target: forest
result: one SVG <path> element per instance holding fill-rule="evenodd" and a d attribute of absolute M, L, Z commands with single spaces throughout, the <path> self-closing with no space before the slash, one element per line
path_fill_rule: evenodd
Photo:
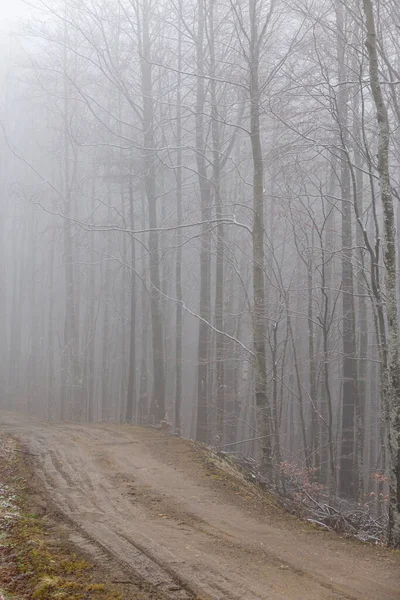
<path fill-rule="evenodd" d="M 107 421 L 168 427 L 178 436 L 194 439 L 244 460 L 255 459 L 265 480 L 281 494 L 295 477 L 308 481 L 309 489 L 366 509 L 387 524 L 387 543 L 400 548 L 400 280 L 397 261 L 400 238 L 400 7 L 397 0 L 33 0 L 18 27 L 2 39 L 0 106 L 0 278 L 0 407 L 55 421 L 96 422 Z"/>

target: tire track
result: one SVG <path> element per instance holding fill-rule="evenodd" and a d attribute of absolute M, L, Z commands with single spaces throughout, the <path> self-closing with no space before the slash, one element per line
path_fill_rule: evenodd
<path fill-rule="evenodd" d="M 201 460 L 201 454 L 185 441 L 169 438 L 161 432 L 116 425 L 44 424 L 13 415 L 2 419 L 9 431 L 18 434 L 33 458 L 39 493 L 46 496 L 54 514 L 60 513 L 72 542 L 97 563 L 109 569 L 129 587 L 140 591 L 144 599 L 167 600 L 377 600 L 399 600 L 399 556 L 381 550 L 377 557 L 376 550 L 313 531 L 286 516 L 275 514 L 269 509 L 254 510 L 250 501 L 242 500 L 249 493 L 238 480 L 231 485 L 208 471 Z"/>

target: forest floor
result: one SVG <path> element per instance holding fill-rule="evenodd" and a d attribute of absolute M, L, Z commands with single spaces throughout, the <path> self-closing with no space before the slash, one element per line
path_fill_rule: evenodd
<path fill-rule="evenodd" d="M 24 598 L 122 598 L 126 600 L 223 600 L 329 600 L 400 600 L 400 553 L 346 539 L 314 528 L 285 513 L 255 486 L 247 482 L 228 464 L 188 441 L 172 437 L 163 431 L 111 424 L 51 424 L 9 413 L 0 413 L 0 433 L 7 435 L 24 466 L 15 467 L 13 477 L 20 481 L 19 469 L 25 469 L 25 485 L 29 492 L 23 504 L 38 517 L 46 541 L 36 542 L 35 557 L 45 545 L 52 573 L 42 569 L 43 595 L 35 575 L 36 592 L 28 593 L 26 584 Z M 20 564 L 21 543 L 35 545 L 28 523 L 26 533 L 11 542 Z M 71 591 L 57 594 L 57 582 L 70 582 Z M 68 559 L 73 566 L 67 575 L 60 576 L 56 569 L 67 571 Z M 51 557 L 51 546 L 56 548 L 56 558 Z M 4 585 L 0 562 L 0 588 Z"/>

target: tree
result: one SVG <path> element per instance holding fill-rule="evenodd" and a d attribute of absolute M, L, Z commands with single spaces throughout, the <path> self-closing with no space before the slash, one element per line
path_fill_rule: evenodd
<path fill-rule="evenodd" d="M 262 42 L 273 14 L 274 2 L 271 2 L 270 9 L 259 31 L 259 16 L 256 0 L 249 0 L 249 8 L 250 28 L 248 66 L 249 70 L 250 122 L 250 133 L 253 162 L 253 208 L 254 212 L 253 223 L 253 286 L 254 302 L 253 329 L 255 356 L 256 363 L 255 367 L 256 373 L 255 387 L 256 403 L 259 414 L 259 428 L 262 439 L 261 463 L 263 470 L 270 474 L 272 469 L 271 426 L 271 411 L 267 391 L 266 353 L 265 336 L 265 291 L 264 268 L 264 173 L 260 126 L 260 104 L 259 71 L 260 51 Z"/>
<path fill-rule="evenodd" d="M 396 547 L 400 547 L 400 388 L 399 331 L 396 280 L 396 249 L 395 222 L 389 160 L 390 129 L 388 113 L 380 82 L 379 63 L 377 47 L 377 37 L 373 5 L 371 0 L 363 0 L 363 4 L 366 22 L 367 36 L 366 46 L 368 51 L 370 84 L 372 94 L 376 109 L 376 116 L 379 129 L 378 156 L 378 163 L 377 168 L 379 177 L 381 198 L 384 213 L 386 302 L 388 325 L 388 333 L 387 346 L 382 348 L 382 363 L 381 374 L 383 403 L 388 432 L 390 482 L 389 487 L 389 542 Z"/>
<path fill-rule="evenodd" d="M 210 237 L 208 231 L 208 222 L 210 218 L 210 184 L 207 171 L 204 118 L 206 94 L 204 60 L 205 11 L 204 0 L 197 0 L 196 64 L 197 71 L 195 121 L 196 135 L 196 158 L 200 195 L 202 227 L 200 258 L 200 299 L 199 314 L 201 318 L 199 322 L 198 349 L 197 396 L 197 408 L 196 439 L 201 442 L 207 442 L 209 437 L 209 425 L 208 394 L 209 372 L 208 364 L 209 350 L 209 330 L 207 323 L 210 319 Z"/>
<path fill-rule="evenodd" d="M 346 497 L 358 498 L 358 472 L 356 463 L 355 438 L 357 395 L 356 328 L 354 293 L 353 259 L 352 254 L 353 241 L 352 228 L 351 177 L 346 152 L 348 147 L 349 135 L 348 111 L 349 93 L 347 82 L 348 74 L 346 44 L 345 13 L 341 2 L 337 2 L 336 7 L 338 30 L 338 78 L 339 88 L 337 100 L 337 107 L 340 141 L 343 148 L 340 163 L 340 183 L 342 203 L 342 284 L 343 337 L 342 412 L 342 425 L 339 480 L 339 490 Z"/>
<path fill-rule="evenodd" d="M 151 295 L 152 343 L 153 365 L 154 378 L 153 382 L 152 403 L 154 410 L 154 416 L 157 422 L 165 419 L 165 384 L 163 330 L 160 296 L 159 245 L 159 234 L 157 230 L 157 223 L 156 164 L 154 133 L 154 106 L 152 84 L 150 22 L 151 13 L 149 3 L 145 0 L 142 10 L 142 36 L 139 49 L 141 57 L 140 61 L 141 75 L 141 87 L 143 106 L 143 162 L 145 187 L 148 205 L 150 230 L 148 239 Z"/>

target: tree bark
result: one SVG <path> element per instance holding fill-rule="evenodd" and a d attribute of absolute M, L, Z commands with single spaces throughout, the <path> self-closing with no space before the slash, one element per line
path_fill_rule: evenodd
<path fill-rule="evenodd" d="M 385 254 L 386 304 L 388 326 L 388 343 L 382 354 L 383 362 L 381 370 L 382 388 L 381 392 L 388 433 L 389 459 L 389 543 L 395 547 L 400 547 L 400 384 L 399 331 L 396 284 L 396 246 L 395 221 L 389 162 L 390 131 L 388 114 L 380 83 L 380 78 L 375 19 L 372 0 L 363 0 L 363 4 L 367 29 L 367 46 L 369 62 L 370 85 L 376 109 L 379 132 L 378 161 L 378 170 L 381 198 L 384 212 Z"/>
<path fill-rule="evenodd" d="M 218 119 L 216 73 L 214 14 L 215 0 L 211 0 L 209 7 L 209 43 L 211 79 L 210 83 L 212 130 L 213 152 L 213 190 L 215 206 L 215 216 L 218 221 L 217 228 L 216 267 L 215 284 L 215 328 L 219 331 L 223 331 L 224 322 L 224 227 L 222 222 L 223 212 L 223 207 L 221 193 L 221 154 L 220 131 Z M 216 373 L 216 399 L 217 421 L 217 438 L 219 443 L 223 442 L 224 433 L 225 407 L 224 339 L 223 334 L 216 333 L 215 338 Z"/>
<path fill-rule="evenodd" d="M 348 127 L 348 103 L 349 99 L 347 79 L 347 56 L 345 38 L 344 8 L 339 0 L 337 6 L 337 21 L 338 29 L 337 48 L 339 89 L 337 103 L 339 126 L 339 133 L 342 146 L 340 168 L 342 227 L 341 233 L 342 245 L 342 321 L 343 325 L 342 334 L 343 339 L 342 354 L 342 424 L 339 481 L 339 491 L 343 496 L 358 499 L 358 474 L 356 464 L 355 440 L 357 395 L 356 330 L 354 296 L 354 283 L 352 257 L 353 238 L 352 233 L 351 186 L 350 172 L 346 154 L 349 136 Z"/>
<path fill-rule="evenodd" d="M 265 291 L 264 268 L 264 173 L 260 126 L 259 58 L 259 50 L 258 27 L 255 0 L 249 0 L 251 33 L 250 38 L 250 70 L 249 77 L 250 99 L 250 131 L 253 165 L 253 208 L 254 212 L 253 223 L 253 289 L 254 299 L 253 322 L 253 335 L 255 355 L 255 391 L 259 433 L 262 437 L 260 462 L 262 469 L 268 476 L 272 475 L 271 410 L 267 392 L 266 352 L 265 335 Z"/>
<path fill-rule="evenodd" d="M 196 61 L 198 74 L 196 92 L 196 158 L 200 191 L 202 230 L 200 257 L 200 301 L 199 314 L 201 318 L 199 322 L 198 354 L 197 391 L 197 408 L 196 439 L 201 442 L 207 442 L 209 437 L 208 420 L 208 388 L 209 370 L 208 366 L 209 344 L 209 325 L 206 323 L 210 321 L 210 255 L 208 226 L 207 222 L 210 217 L 210 187 L 207 172 L 205 156 L 206 150 L 204 137 L 205 84 L 204 77 L 204 37 L 205 19 L 204 0 L 197 0 L 197 17 L 198 25 L 196 41 Z"/>
<path fill-rule="evenodd" d="M 152 330 L 153 371 L 154 375 L 152 397 L 152 405 L 154 409 L 154 416 L 157 423 L 165 419 L 165 373 L 163 327 L 161 309 L 160 286 L 159 251 L 159 234 L 157 230 L 157 225 L 156 162 L 154 132 L 154 105 L 152 85 L 152 75 L 150 39 L 150 8 L 148 4 L 148 0 L 144 0 L 143 5 L 142 25 L 143 31 L 141 67 L 142 94 L 143 104 L 143 130 L 144 150 L 143 159 L 145 187 L 148 205 L 150 230 L 148 239 L 150 280 L 151 287 L 150 295 Z"/>
<path fill-rule="evenodd" d="M 181 89 L 182 51 L 182 35 L 180 27 L 178 33 L 178 65 L 176 106 L 176 128 L 177 150 L 176 187 L 176 200 L 177 222 L 176 244 L 177 244 L 175 267 L 175 286 L 177 303 L 176 310 L 175 361 L 176 365 L 175 408 L 174 412 L 175 424 L 175 433 L 180 436 L 182 431 L 181 418 L 182 390 L 182 368 L 183 315 L 182 270 L 182 250 L 183 236 L 181 227 L 183 218 L 182 213 L 182 125 Z"/>
<path fill-rule="evenodd" d="M 130 324 L 129 347 L 129 369 L 125 420 L 129 423 L 134 422 L 136 415 L 136 276 L 134 270 L 136 270 L 136 253 L 135 238 L 132 236 L 130 240 L 131 244 L 131 265 L 132 269 L 130 275 Z M 129 179 L 129 204 L 130 226 L 133 231 L 135 222 L 134 213 L 134 206 L 132 172 Z"/>

